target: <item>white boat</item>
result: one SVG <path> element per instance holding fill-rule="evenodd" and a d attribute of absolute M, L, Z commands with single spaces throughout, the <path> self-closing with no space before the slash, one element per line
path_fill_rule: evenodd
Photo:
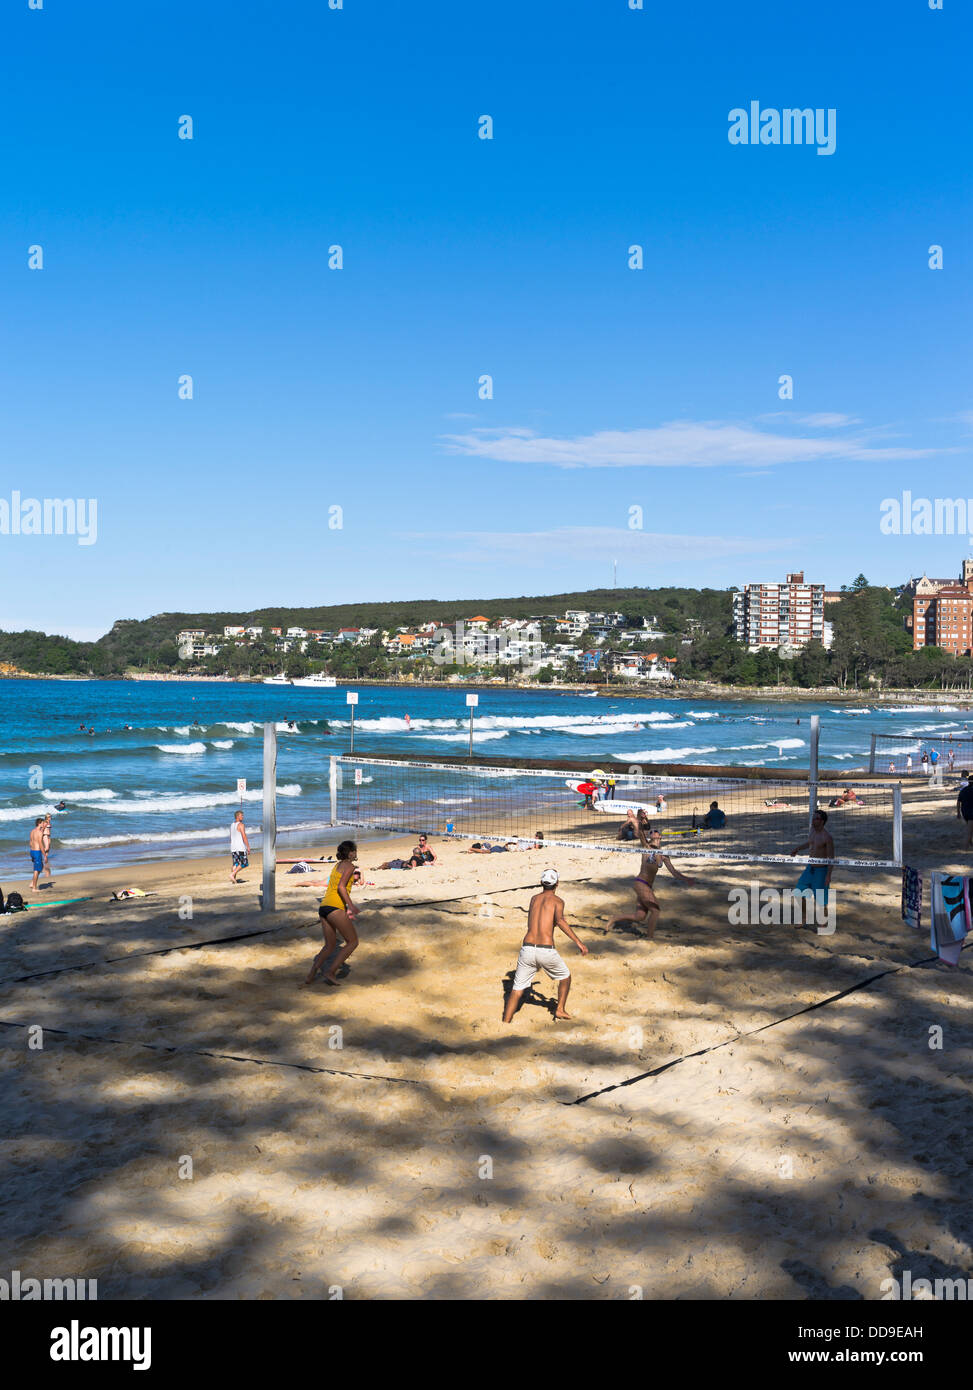
<path fill-rule="evenodd" d="M 293 682 L 283 674 L 263 679 L 263 684 L 278 686 L 286 685 L 288 686 Z"/>
<path fill-rule="evenodd" d="M 322 674 L 316 674 L 305 678 L 297 678 L 290 682 L 294 687 L 311 688 L 334 689 L 338 685 L 335 677 Z"/>

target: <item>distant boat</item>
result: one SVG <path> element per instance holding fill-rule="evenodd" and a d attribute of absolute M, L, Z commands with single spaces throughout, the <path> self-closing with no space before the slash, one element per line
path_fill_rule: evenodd
<path fill-rule="evenodd" d="M 335 677 L 322 674 L 316 674 L 305 678 L 297 678 L 290 682 L 294 687 L 317 688 L 326 688 L 331 689 L 336 688 L 337 682 Z"/>
<path fill-rule="evenodd" d="M 282 672 L 280 675 L 264 678 L 262 683 L 275 686 L 288 685 L 292 683 Z"/>

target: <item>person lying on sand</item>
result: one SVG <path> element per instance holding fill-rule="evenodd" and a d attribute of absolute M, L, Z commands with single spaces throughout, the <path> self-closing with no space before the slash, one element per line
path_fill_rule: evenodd
<path fill-rule="evenodd" d="M 516 842 L 508 842 L 504 845 L 485 845 L 479 842 L 475 842 L 467 852 L 469 853 L 488 854 L 492 853 L 507 852 L 517 848 Z"/>
<path fill-rule="evenodd" d="M 829 807 L 841 807 L 847 805 L 861 805 L 862 801 L 851 787 L 846 790 L 829 801 Z"/>
<path fill-rule="evenodd" d="M 341 984 L 336 974 L 360 943 L 352 920 L 359 914 L 350 897 L 351 880 L 355 871 L 354 860 L 357 855 L 357 845 L 351 841 L 344 841 L 336 848 L 337 859 L 319 908 L 324 944 L 314 959 L 304 985 L 311 984 L 324 964 L 335 951 L 339 933 L 345 943 L 338 952 L 324 983 L 336 987 Z"/>
<path fill-rule="evenodd" d="M 649 830 L 647 835 L 643 828 L 640 833 L 640 839 L 647 852 L 642 855 L 639 874 L 632 882 L 638 906 L 636 914 L 627 918 L 616 919 L 612 926 L 630 924 L 647 927 L 649 941 L 653 941 L 661 910 L 653 885 L 660 866 L 664 866 L 676 880 L 686 885 L 693 885 L 696 880 L 679 872 L 661 849 L 661 831 L 657 829 Z"/>
<path fill-rule="evenodd" d="M 376 866 L 376 870 L 411 870 L 414 866 L 412 860 L 393 859 Z"/>
<path fill-rule="evenodd" d="M 570 972 L 554 945 L 554 929 L 559 927 L 575 944 L 583 955 L 588 955 L 588 949 L 579 939 L 564 918 L 564 901 L 555 892 L 558 882 L 558 871 L 549 868 L 541 876 L 541 892 L 532 897 L 529 904 L 527 929 L 518 957 L 513 983 L 506 1001 L 503 1016 L 504 1023 L 511 1022 L 525 991 L 531 984 L 539 969 L 543 969 L 551 979 L 558 981 L 558 996 L 554 1020 L 571 1019 L 565 1008 L 571 982 Z"/>

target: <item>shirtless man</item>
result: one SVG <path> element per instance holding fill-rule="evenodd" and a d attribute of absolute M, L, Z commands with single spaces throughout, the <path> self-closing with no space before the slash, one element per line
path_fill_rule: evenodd
<path fill-rule="evenodd" d="M 808 925 L 807 916 L 809 904 L 813 914 L 818 904 L 827 905 L 833 865 L 807 865 L 792 891 L 802 893 L 801 918 L 803 925 Z M 834 859 L 835 849 L 832 835 L 826 830 L 827 812 L 816 810 L 812 818 L 812 828 L 807 840 L 790 851 L 792 857 L 806 850 L 810 858 Z M 815 898 L 812 903 L 806 890 L 811 890 Z"/>
<path fill-rule="evenodd" d="M 29 838 L 29 852 L 33 868 L 32 882 L 30 891 L 34 892 L 38 891 L 39 874 L 44 870 L 44 829 L 45 821 L 44 817 L 37 817 Z"/>
<path fill-rule="evenodd" d="M 527 931 L 519 953 L 513 983 L 506 1002 L 503 1017 L 505 1023 L 511 1022 L 525 991 L 531 984 L 539 969 L 543 968 L 551 979 L 558 981 L 558 997 L 554 1019 L 559 1020 L 571 1019 L 565 1008 L 571 981 L 570 972 L 554 945 L 554 930 L 557 926 L 573 941 L 583 955 L 588 955 L 588 950 L 564 919 L 564 901 L 555 892 L 558 882 L 558 871 L 549 868 L 541 876 L 541 892 L 533 897 L 529 903 Z"/>
<path fill-rule="evenodd" d="M 642 856 L 639 874 L 634 881 L 634 889 L 638 905 L 637 914 L 631 917 L 617 919 L 613 926 L 629 923 L 647 926 L 649 941 L 653 941 L 661 909 L 654 891 L 654 881 L 660 867 L 664 866 L 677 881 L 691 886 L 696 880 L 677 871 L 671 861 L 661 850 L 661 831 L 657 829 L 646 830 L 644 825 L 639 824 L 640 839 L 646 851 Z"/>

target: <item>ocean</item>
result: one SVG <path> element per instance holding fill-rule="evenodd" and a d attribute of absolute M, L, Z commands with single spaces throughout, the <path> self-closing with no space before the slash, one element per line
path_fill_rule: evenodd
<path fill-rule="evenodd" d="M 347 687 L 325 690 L 220 682 L 0 680 L 0 882 L 28 873 L 27 838 L 35 816 L 54 811 L 53 861 L 59 872 L 227 852 L 230 820 L 241 802 L 236 781 L 247 780 L 242 801 L 251 833 L 260 825 L 263 721 L 278 722 L 278 853 L 334 839 L 329 823 L 328 754 L 349 750 Z M 809 715 L 821 715 L 821 771 L 867 768 L 870 732 L 909 735 L 902 747 L 918 752 L 924 739 L 963 734 L 973 722 L 973 712 L 952 705 L 848 706 L 781 702 L 677 700 L 651 693 L 614 700 L 578 693 L 497 688 L 480 692 L 474 725 L 474 755 L 542 759 L 555 769 L 559 759 L 590 759 L 591 768 L 674 763 L 795 768 L 808 766 Z M 354 751 L 392 753 L 430 761 L 467 750 L 468 720 L 464 688 L 438 688 L 360 687 Z"/>

